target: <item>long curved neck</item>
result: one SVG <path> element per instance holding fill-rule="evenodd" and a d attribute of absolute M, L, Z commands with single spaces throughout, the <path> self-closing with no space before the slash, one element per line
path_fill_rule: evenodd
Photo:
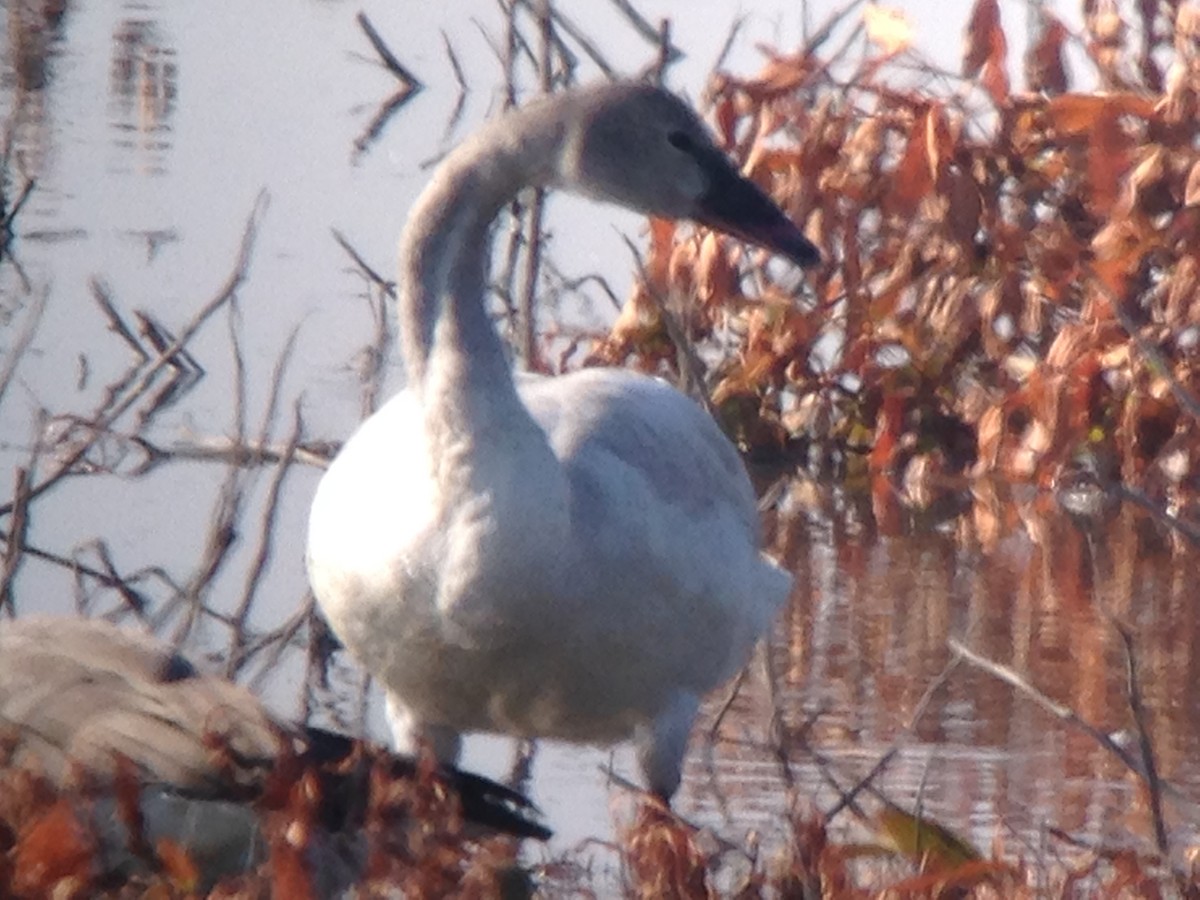
<path fill-rule="evenodd" d="M 550 181 L 559 139 L 556 125 L 535 111 L 508 116 L 486 127 L 457 149 L 444 161 L 413 207 L 400 244 L 400 311 L 403 346 L 409 385 L 425 398 L 430 391 L 441 392 L 452 385 L 493 390 L 512 383 L 503 344 L 489 319 L 485 302 L 485 284 L 490 252 L 489 227 L 501 208 L 526 186 Z"/>
<path fill-rule="evenodd" d="M 415 204 L 401 240 L 399 310 L 409 389 L 418 395 L 433 456 L 436 478 L 443 483 L 444 493 L 451 494 L 450 481 L 469 488 L 476 475 L 488 470 L 480 457 L 494 458 L 531 442 L 545 446 L 545 438 L 517 396 L 504 346 L 486 311 L 485 286 L 490 254 L 490 225 L 501 208 L 524 186 L 552 182 L 560 142 L 557 122 L 535 108 L 497 121 L 460 146 L 445 160 Z"/>

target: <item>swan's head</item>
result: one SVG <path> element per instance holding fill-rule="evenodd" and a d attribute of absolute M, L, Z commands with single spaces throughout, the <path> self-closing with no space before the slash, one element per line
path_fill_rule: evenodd
<path fill-rule="evenodd" d="M 665 90 L 642 84 L 619 84 L 587 89 L 563 96 L 562 145 L 554 180 L 562 187 L 655 216 L 695 221 L 767 248 L 805 267 L 820 263 L 820 252 L 757 185 L 742 176 L 727 156 L 716 146 L 708 129 L 688 106 Z"/>

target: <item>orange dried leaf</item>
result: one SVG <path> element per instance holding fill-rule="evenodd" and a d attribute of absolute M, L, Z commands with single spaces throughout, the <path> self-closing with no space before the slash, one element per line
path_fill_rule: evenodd
<path fill-rule="evenodd" d="M 1184 202 L 1186 206 L 1195 206 L 1200 205 L 1200 161 L 1196 161 L 1190 169 L 1186 183 Z"/>
<path fill-rule="evenodd" d="M 882 471 L 893 461 L 893 457 L 900 440 L 906 407 L 906 399 L 895 393 L 888 393 L 883 400 L 876 422 L 874 445 L 869 456 L 869 464 L 872 471 Z"/>
<path fill-rule="evenodd" d="M 653 217 L 649 221 L 650 244 L 645 267 L 646 274 L 652 285 L 661 290 L 667 283 L 669 268 L 673 254 L 677 225 L 673 220 Z"/>
<path fill-rule="evenodd" d="M 981 859 L 967 862 L 955 867 L 922 874 L 904 879 L 889 886 L 889 894 L 900 896 L 922 896 L 949 897 L 965 895 L 973 889 L 988 884 L 1013 881 L 1021 878 L 1023 874 L 1002 862 Z"/>
<path fill-rule="evenodd" d="M 713 114 L 716 130 L 721 139 L 722 146 L 726 148 L 732 148 L 736 142 L 736 135 L 739 118 L 735 103 L 731 97 L 727 96 L 716 103 Z"/>
<path fill-rule="evenodd" d="M 295 898 L 295 900 L 309 900 L 316 897 L 315 888 L 307 866 L 302 846 L 291 838 L 291 823 L 287 823 L 282 819 L 273 823 L 269 844 L 269 867 L 272 890 L 272 896 Z"/>
<path fill-rule="evenodd" d="M 1043 113 L 1046 122 L 1061 136 L 1073 136 L 1090 135 L 1101 116 L 1106 115 L 1116 118 L 1126 115 L 1149 119 L 1154 113 L 1154 103 L 1151 99 L 1130 93 L 1091 94 L 1071 93 L 1050 99 Z"/>
<path fill-rule="evenodd" d="M 977 0 L 966 29 L 963 64 L 964 77 L 972 78 L 979 74 L 984 64 L 991 55 L 991 32 L 1000 25 L 1000 13 L 997 0 Z"/>
<path fill-rule="evenodd" d="M 723 241 L 714 233 L 710 232 L 703 237 L 693 265 L 695 286 L 694 292 L 696 297 L 705 303 L 716 302 L 723 302 L 732 296 L 737 285 L 737 273 L 723 250 Z"/>
<path fill-rule="evenodd" d="M 180 844 L 165 838 L 158 841 L 155 849 L 163 870 L 177 888 L 188 893 L 196 892 L 201 882 L 201 874 L 195 862 Z"/>
<path fill-rule="evenodd" d="M 924 118 L 926 149 L 930 178 L 936 180 L 939 176 L 945 164 L 953 157 L 955 146 L 955 139 L 941 102 L 935 102 L 927 108 Z"/>
<path fill-rule="evenodd" d="M 791 93 L 803 85 L 807 81 L 812 63 L 806 53 L 789 56 L 779 55 L 766 46 L 759 45 L 759 50 L 768 57 L 768 62 L 761 73 L 754 79 L 744 81 L 739 84 L 752 99 L 759 101 L 768 100 L 777 95 Z"/>
<path fill-rule="evenodd" d="M 1010 83 L 1002 52 L 1000 60 L 990 59 L 985 63 L 981 76 L 981 83 L 996 107 L 1002 107 L 1007 104 L 1010 94 Z"/>
<path fill-rule="evenodd" d="M 1069 83 L 1063 50 L 1068 33 L 1066 27 L 1056 18 L 1042 10 L 1041 36 L 1038 41 L 1029 48 L 1025 61 L 1025 74 L 1029 90 L 1044 92 L 1048 94 L 1063 94 L 1069 89 Z"/>
<path fill-rule="evenodd" d="M 13 852 L 13 887 L 19 894 L 48 895 L 59 881 L 70 878 L 86 883 L 91 878 L 96 849 L 92 837 L 78 817 L 71 803 L 63 798 L 48 809 L 21 835 Z"/>
<path fill-rule="evenodd" d="M 967 27 L 963 67 L 964 75 L 970 79 L 980 75 L 983 86 L 998 107 L 1007 103 L 1009 92 L 1007 69 L 1007 41 L 1001 23 L 998 0 L 977 0 Z"/>
<path fill-rule="evenodd" d="M 891 213 L 906 218 L 913 216 L 919 203 L 933 188 L 933 162 L 930 157 L 931 148 L 927 123 L 929 110 L 915 120 L 909 134 L 904 153 L 891 179 L 891 186 L 888 196 L 888 208 Z"/>

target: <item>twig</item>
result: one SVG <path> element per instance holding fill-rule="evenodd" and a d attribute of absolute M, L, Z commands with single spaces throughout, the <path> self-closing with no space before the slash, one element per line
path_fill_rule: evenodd
<path fill-rule="evenodd" d="M 472 17 L 471 21 L 476 28 L 496 59 L 500 64 L 503 72 L 508 73 L 510 64 L 505 59 L 511 55 L 498 45 L 490 31 L 477 19 Z M 503 0 L 496 0 L 506 17 L 513 15 L 512 6 L 506 6 Z M 506 96 L 515 89 L 507 75 L 502 82 L 506 90 Z M 506 100 L 504 105 L 505 109 L 509 108 L 512 104 Z"/>
<path fill-rule="evenodd" d="M 746 14 L 738 14 L 733 20 L 731 24 L 725 40 L 710 69 L 711 72 L 716 72 L 724 63 L 732 49 L 737 36 L 740 32 L 746 20 Z"/>
<path fill-rule="evenodd" d="M 236 526 L 240 520 L 244 498 L 245 471 L 236 465 L 231 465 L 221 486 L 207 536 L 205 550 L 198 568 L 186 584 L 178 601 L 188 606 L 183 620 L 176 630 L 174 638 L 176 646 L 181 646 L 194 627 L 203 606 L 201 597 L 228 560 L 230 551 L 237 542 L 238 532 Z M 244 441 L 246 433 L 246 369 L 239 336 L 239 321 L 236 305 L 232 305 L 229 319 L 230 340 L 234 367 L 234 433 L 237 440 Z"/>
<path fill-rule="evenodd" d="M 393 94 L 381 104 L 376 114 L 368 124 L 363 133 L 354 142 L 355 154 L 363 154 L 378 139 L 384 128 L 394 115 L 415 96 L 415 91 L 402 90 Z"/>
<path fill-rule="evenodd" d="M 662 297 L 654 288 L 638 249 L 627 236 L 622 235 L 622 239 L 632 254 L 638 271 L 638 277 L 646 289 L 647 294 L 657 308 L 668 336 L 676 350 L 676 362 L 680 377 L 679 389 L 699 400 L 706 410 L 712 413 L 714 409 L 706 381 L 706 367 L 697 352 L 685 324 L 668 306 L 667 299 Z"/>
<path fill-rule="evenodd" d="M 4 217 L 0 221 L 0 230 L 3 234 L 4 238 L 0 245 L 6 247 L 13 236 L 13 225 L 17 216 L 31 195 L 37 184 L 35 177 L 26 180 L 18 197 L 9 211 L 0 210 Z"/>
<path fill-rule="evenodd" d="M 448 137 L 451 132 L 461 119 L 468 90 L 463 71 L 457 56 L 444 29 L 441 33 L 446 54 L 449 60 L 459 89 L 454 106 L 448 118 L 444 134 Z"/>
<path fill-rule="evenodd" d="M 589 39 L 582 29 L 558 10 L 551 7 L 550 14 L 554 23 L 575 42 L 609 80 L 615 80 L 618 76 L 615 69 L 593 43 Z M 519 5 L 527 9 L 531 9 L 532 0 L 514 0 L 514 5 Z"/>
<path fill-rule="evenodd" d="M 48 292 L 44 291 L 35 297 L 26 315 L 25 321 L 6 353 L 3 365 L 0 369 L 0 401 L 1 403 L 20 363 L 26 354 L 43 316 L 45 310 Z M 0 510 L 1 516 L 7 510 Z"/>
<path fill-rule="evenodd" d="M 673 46 L 671 40 L 671 20 L 664 18 L 661 23 L 658 38 L 658 54 L 655 66 L 657 83 L 662 84 L 668 67 L 674 59 L 672 55 Z"/>
<path fill-rule="evenodd" d="M 365 152 L 380 135 L 386 125 L 395 114 L 400 109 L 425 87 L 423 82 L 415 76 L 411 70 L 404 66 L 386 44 L 365 13 L 360 11 L 355 18 L 386 68 L 393 73 L 402 85 L 386 100 L 381 103 L 376 113 L 362 134 L 354 142 L 355 153 L 360 154 Z"/>
<path fill-rule="evenodd" d="M 129 346 L 141 362 L 149 360 L 150 356 L 141 342 L 125 322 L 116 308 L 107 285 L 100 278 L 91 278 L 90 285 L 92 296 L 108 321 L 110 330 L 116 334 Z"/>
<path fill-rule="evenodd" d="M 1156 521 L 1176 531 L 1193 542 L 1200 543 L 1200 528 L 1177 514 L 1164 508 L 1141 491 L 1122 484 L 1116 484 L 1113 489 L 1119 496 L 1132 502 L 1153 516 Z"/>
<path fill-rule="evenodd" d="M 545 189 L 539 188 L 532 191 L 532 199 L 526 211 L 525 224 L 525 250 L 521 292 L 518 305 L 518 351 L 527 371 L 540 370 L 536 339 L 537 302 L 536 298 L 542 246 L 542 226 L 545 203 Z M 553 86 L 551 49 L 553 40 L 552 6 L 550 0 L 538 0 L 536 14 L 540 40 L 540 54 L 538 63 L 540 91 L 543 95 L 550 94 Z"/>
<path fill-rule="evenodd" d="M 84 613 L 83 602 L 83 587 L 81 579 L 85 574 L 107 587 L 116 591 L 129 609 L 140 617 L 144 616 L 149 604 L 146 597 L 133 587 L 133 582 L 144 578 L 147 572 L 158 575 L 169 584 L 169 579 L 161 569 L 142 570 L 127 577 L 120 574 L 113 559 L 107 543 L 101 540 L 95 540 L 91 545 L 103 568 L 101 577 L 96 571 L 90 572 L 76 560 L 74 566 L 77 576 L 77 592 L 81 598 L 80 612 Z"/>
<path fill-rule="evenodd" d="M 164 576 L 164 572 L 156 567 L 142 571 L 128 578 L 124 578 L 113 571 L 104 571 L 80 562 L 78 559 L 71 558 L 22 542 L 22 553 L 27 556 L 67 570 L 79 577 L 87 577 L 108 588 L 119 589 L 123 586 L 127 586 L 129 582 L 148 573 Z M 9 532 L 0 529 L 0 541 L 8 542 L 12 538 Z"/>
<path fill-rule="evenodd" d="M 248 681 L 248 686 L 253 687 L 261 682 L 264 675 L 273 669 L 284 651 L 299 631 L 314 615 L 314 597 L 309 592 L 304 603 L 283 623 L 277 628 L 261 636 L 253 642 L 247 644 L 244 650 L 244 659 L 236 661 L 236 666 L 239 670 L 252 657 L 267 647 L 274 647 L 274 651 L 256 675 Z"/>
<path fill-rule="evenodd" d="M 387 300 L 396 298 L 396 283 L 388 281 L 366 262 L 337 229 L 332 229 L 334 238 L 365 275 L 379 290 L 382 296 L 378 300 L 373 296 L 368 298 L 375 325 L 375 341 L 369 349 L 369 369 L 362 373 L 364 388 L 362 407 L 364 417 L 374 412 L 378 405 L 378 398 L 381 392 L 385 361 L 392 342 L 392 332 L 388 325 Z"/>
<path fill-rule="evenodd" d="M 1086 733 L 1101 746 L 1119 759 L 1129 769 L 1144 777 L 1144 773 L 1136 760 L 1107 734 L 1084 720 L 1068 707 L 1055 701 L 1031 685 L 1011 668 L 981 656 L 968 648 L 955 638 L 950 638 L 947 645 L 955 655 L 1009 685 L 1025 695 L 1058 719 Z"/>
<path fill-rule="evenodd" d="M 520 322 L 519 300 L 515 299 L 517 271 L 522 245 L 525 238 L 523 233 L 524 211 L 523 194 L 513 200 L 509 207 L 509 220 L 507 224 L 507 238 L 504 244 L 503 263 L 500 267 L 500 273 L 491 287 L 504 306 L 510 329 L 510 334 L 515 334 Z"/>
<path fill-rule="evenodd" d="M 360 11 L 356 16 L 356 20 L 385 66 L 390 71 L 405 85 L 406 92 L 411 94 L 424 88 L 424 84 L 406 67 L 399 60 L 386 44 L 364 12 Z"/>
<path fill-rule="evenodd" d="M 140 373 L 131 383 L 123 386 L 124 399 L 109 398 L 91 422 L 92 436 L 59 460 L 51 473 L 29 488 L 31 501 L 54 486 L 73 470 L 86 455 L 99 435 L 107 429 L 141 397 L 161 370 L 171 364 L 176 353 L 188 344 L 197 332 L 217 310 L 231 302 L 246 277 L 259 223 L 268 205 L 267 193 L 261 192 L 258 197 L 245 227 L 234 268 L 216 296 L 206 303 L 181 332 L 169 348 Z M 12 512 L 12 503 L 0 505 L 0 517 Z"/>
<path fill-rule="evenodd" d="M 269 487 L 259 532 L 258 546 L 248 572 L 241 600 L 232 617 L 233 627 L 233 646 L 226 675 L 231 678 L 238 674 L 233 662 L 244 638 L 246 621 L 272 555 L 276 521 L 281 497 L 282 484 L 291 467 L 295 452 L 303 433 L 303 422 L 298 401 L 293 410 L 293 425 L 282 460 L 276 468 Z M 275 410 L 288 361 L 294 348 L 297 332 L 293 330 L 273 374 L 272 389 L 260 439 L 265 442 L 275 415 Z"/>
<path fill-rule="evenodd" d="M 1165 860 L 1169 852 L 1169 844 L 1163 815 L 1162 800 L 1162 784 L 1158 772 L 1155 754 L 1150 736 L 1138 678 L 1133 637 L 1128 627 L 1113 617 L 1111 621 L 1122 640 L 1125 652 L 1128 696 L 1130 708 L 1138 736 L 1138 744 L 1142 765 L 1141 770 L 1148 789 L 1150 810 L 1157 848 Z"/>
<path fill-rule="evenodd" d="M 654 27 L 628 0 L 609 0 L 627 18 L 641 37 L 649 43 L 659 45 L 663 68 L 668 64 L 681 58 L 686 54 L 669 41 L 669 31 Z"/>
<path fill-rule="evenodd" d="M 834 785 L 840 795 L 839 802 L 825 813 L 826 820 L 831 821 L 846 808 L 850 808 L 857 816 L 862 814 L 856 803 L 858 796 L 865 791 L 877 796 L 881 796 L 874 786 L 874 782 L 900 752 L 901 747 L 897 744 L 888 749 L 879 759 L 868 773 L 864 776 L 847 792 L 837 787 L 830 774 L 822 767 L 823 774 L 830 783 Z M 959 663 L 957 659 L 951 659 L 939 674 L 929 683 L 915 707 L 905 729 L 906 734 L 914 731 L 935 695 L 948 681 L 952 673 Z"/>
<path fill-rule="evenodd" d="M 244 467 L 256 465 L 277 465 L 283 461 L 288 452 L 288 446 L 260 441 L 241 442 L 225 436 L 220 436 L 188 441 L 178 441 L 164 448 L 140 439 L 140 444 L 156 458 L 229 463 Z M 300 443 L 292 453 L 293 461 L 318 468 L 326 468 L 339 447 L 331 443 L 313 441 Z"/>
<path fill-rule="evenodd" d="M 28 528 L 29 480 L 29 467 L 18 466 L 14 474 L 14 483 L 12 523 L 5 542 L 2 564 L 0 568 L 0 612 L 6 607 L 10 615 L 15 615 L 16 608 L 12 590 L 12 585 L 24 557 L 24 549 Z"/>
<path fill-rule="evenodd" d="M 365 260 L 350 243 L 343 233 L 336 228 L 332 228 L 331 232 L 335 240 L 351 258 L 354 263 L 370 280 L 384 291 L 390 299 L 396 299 L 396 286 L 394 282 L 387 279 L 371 266 Z"/>
<path fill-rule="evenodd" d="M 364 350 L 367 360 L 360 374 L 363 384 L 363 392 L 361 410 L 364 418 L 373 413 L 379 406 L 379 399 L 384 387 L 385 363 L 388 358 L 393 341 L 393 332 L 389 326 L 388 305 L 387 295 L 381 290 L 370 294 L 367 299 L 375 324 L 375 338 L 372 344 Z"/>

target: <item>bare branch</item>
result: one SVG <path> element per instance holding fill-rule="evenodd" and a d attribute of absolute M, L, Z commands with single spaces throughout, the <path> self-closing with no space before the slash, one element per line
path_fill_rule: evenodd
<path fill-rule="evenodd" d="M 405 93 L 409 94 L 414 93 L 424 88 L 423 82 L 414 75 L 411 70 L 404 66 L 386 44 L 365 13 L 360 11 L 356 16 L 356 20 L 362 29 L 386 68 L 396 76 L 405 86 Z"/>
<path fill-rule="evenodd" d="M 245 658 L 241 653 L 246 632 L 246 621 L 272 555 L 276 524 L 284 479 L 290 470 L 295 451 L 303 432 L 303 422 L 298 402 L 294 408 L 293 427 L 287 443 L 283 460 L 276 469 L 270 485 L 260 527 L 257 551 L 246 578 L 242 599 L 233 615 L 233 648 L 227 663 L 226 675 L 230 677 L 236 676 Z M 282 363 L 276 371 L 277 382 L 282 380 L 283 368 Z M 294 332 L 287 351 L 289 355 L 295 336 Z"/>
<path fill-rule="evenodd" d="M 1138 737 L 1138 746 L 1142 764 L 1141 768 L 1148 790 L 1151 816 L 1158 851 L 1166 858 L 1169 852 L 1169 844 L 1162 808 L 1162 783 L 1158 773 L 1156 758 L 1150 736 L 1138 678 L 1133 637 L 1127 625 L 1112 617 L 1111 622 L 1121 638 L 1125 652 L 1128 698 Z"/>
<path fill-rule="evenodd" d="M 1056 718 L 1086 733 L 1101 746 L 1119 759 L 1126 767 L 1144 777 L 1141 767 L 1133 757 L 1107 734 L 1084 720 L 1070 708 L 1055 701 L 1030 684 L 1011 668 L 981 656 L 968 648 L 955 638 L 949 638 L 948 645 L 954 654 L 967 662 L 1009 685 L 1032 700 Z"/>
<path fill-rule="evenodd" d="M 15 469 L 12 520 L 12 525 L 7 535 L 2 560 L 0 560 L 0 612 L 6 607 L 10 615 L 15 615 L 16 608 L 12 590 L 12 585 L 24 557 L 25 542 L 28 530 L 29 490 L 29 468 L 21 466 Z"/>
<path fill-rule="evenodd" d="M 5 359 L 0 371 L 0 402 L 2 402 L 7 390 L 37 331 L 44 313 L 48 294 L 45 290 L 34 298 L 26 314 L 25 321 L 5 355 Z M 0 516 L 6 511 L 0 508 Z"/>
<path fill-rule="evenodd" d="M 129 383 L 122 385 L 123 399 L 109 398 L 97 413 L 92 422 L 93 434 L 60 459 L 49 474 L 30 487 L 30 500 L 44 493 L 73 471 L 90 450 L 96 439 L 141 398 L 162 369 L 172 364 L 177 352 L 182 349 L 217 310 L 231 302 L 248 274 L 250 260 L 259 224 L 268 204 L 267 194 L 263 191 L 258 197 L 244 230 L 237 259 L 233 270 L 215 297 L 208 301 L 185 327 L 171 345 Z M 11 513 L 12 503 L 0 505 L 0 516 Z"/>

